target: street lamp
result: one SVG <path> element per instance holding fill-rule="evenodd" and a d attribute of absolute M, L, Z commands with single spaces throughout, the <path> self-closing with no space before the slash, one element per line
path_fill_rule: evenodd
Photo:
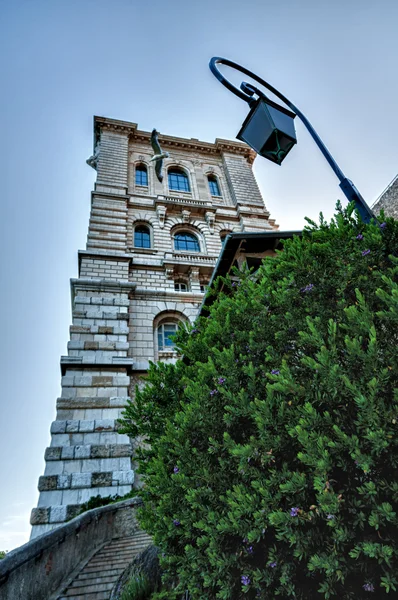
<path fill-rule="evenodd" d="M 251 110 L 245 120 L 236 138 L 245 142 L 260 155 L 280 165 L 288 153 L 297 141 L 294 126 L 294 119 L 297 115 L 304 124 L 325 158 L 340 181 L 340 187 L 349 201 L 353 201 L 362 219 L 366 224 L 376 217 L 373 213 L 351 180 L 345 176 L 308 120 L 299 109 L 282 94 L 267 82 L 247 69 L 227 59 L 213 56 L 209 64 L 210 69 L 217 79 L 228 89 L 240 98 L 249 104 Z M 217 66 L 219 63 L 231 67 L 248 76 L 270 91 L 290 108 L 289 110 L 272 101 L 260 90 L 253 85 L 243 82 L 239 90 L 222 75 Z"/>

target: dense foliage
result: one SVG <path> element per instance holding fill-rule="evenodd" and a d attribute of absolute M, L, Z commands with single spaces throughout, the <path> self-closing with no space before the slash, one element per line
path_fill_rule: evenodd
<path fill-rule="evenodd" d="M 332 223 L 309 223 L 302 236 L 289 241 L 275 258 L 267 258 L 255 276 L 244 272 L 237 281 L 225 279 L 226 292 L 218 294 L 208 318 L 201 318 L 191 330 L 178 333 L 178 345 L 184 358 L 175 365 L 152 365 L 147 385 L 125 411 L 124 428 L 131 436 L 145 436 L 150 445 L 141 450 L 140 469 L 146 479 L 141 523 L 164 553 L 161 560 L 165 579 L 177 584 L 180 594 L 188 588 L 193 600 L 294 598 L 302 600 L 340 597 L 346 599 L 398 597 L 398 435 L 398 258 L 398 223 L 391 219 L 365 226 L 354 214 L 352 206 L 343 211 L 339 205 Z"/>

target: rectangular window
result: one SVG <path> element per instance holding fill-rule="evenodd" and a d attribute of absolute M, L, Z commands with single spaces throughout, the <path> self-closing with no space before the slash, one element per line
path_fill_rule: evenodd
<path fill-rule="evenodd" d="M 135 181 L 136 185 L 140 186 L 144 186 L 147 187 L 148 185 L 148 180 L 147 171 L 146 167 L 137 167 L 136 170 L 136 176 Z"/>
<path fill-rule="evenodd" d="M 188 291 L 187 284 L 183 282 L 175 282 L 174 286 L 175 290 L 175 291 L 184 292 Z"/>
<path fill-rule="evenodd" d="M 175 335 L 177 330 L 177 324 L 173 323 L 166 323 L 159 326 L 158 331 L 158 347 L 159 351 L 169 350 L 173 350 L 174 346 L 175 346 L 174 341 L 170 338 Z"/>

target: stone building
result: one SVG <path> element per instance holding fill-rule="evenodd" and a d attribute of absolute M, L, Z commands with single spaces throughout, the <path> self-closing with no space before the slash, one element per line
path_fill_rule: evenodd
<path fill-rule="evenodd" d="M 386 216 L 391 217 L 398 218 L 398 174 L 382 193 L 376 201 L 372 207 L 372 208 L 377 216 L 381 210 L 384 210 Z"/>
<path fill-rule="evenodd" d="M 150 132 L 139 131 L 136 124 L 100 117 L 94 117 L 94 155 L 87 161 L 98 173 L 91 201 L 91 209 L 86 250 L 79 251 L 79 276 L 71 280 L 72 314 L 68 355 L 61 357 L 62 391 L 57 401 L 56 419 L 51 426 L 51 446 L 45 450 L 45 473 L 39 479 L 39 501 L 31 516 L 32 538 L 51 530 L 77 514 L 80 505 L 93 496 L 125 495 L 134 486 L 133 446 L 129 438 L 117 432 L 117 419 L 151 361 L 174 361 L 175 353 L 171 338 L 180 322 L 192 322 L 196 317 L 221 249 L 224 237 L 231 232 L 276 230 L 277 226 L 269 217 L 252 171 L 255 154 L 248 146 L 239 142 L 219 139 L 212 143 L 163 135 L 159 141 L 170 156 L 164 161 L 163 182 L 158 182 L 151 157 Z"/>

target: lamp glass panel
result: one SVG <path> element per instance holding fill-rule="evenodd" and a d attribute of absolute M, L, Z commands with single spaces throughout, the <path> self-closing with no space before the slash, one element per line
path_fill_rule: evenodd
<path fill-rule="evenodd" d="M 288 115 L 282 112 L 271 106 L 267 106 L 269 112 L 275 125 L 275 128 L 284 133 L 295 140 L 296 138 L 294 123 L 294 119 Z"/>

